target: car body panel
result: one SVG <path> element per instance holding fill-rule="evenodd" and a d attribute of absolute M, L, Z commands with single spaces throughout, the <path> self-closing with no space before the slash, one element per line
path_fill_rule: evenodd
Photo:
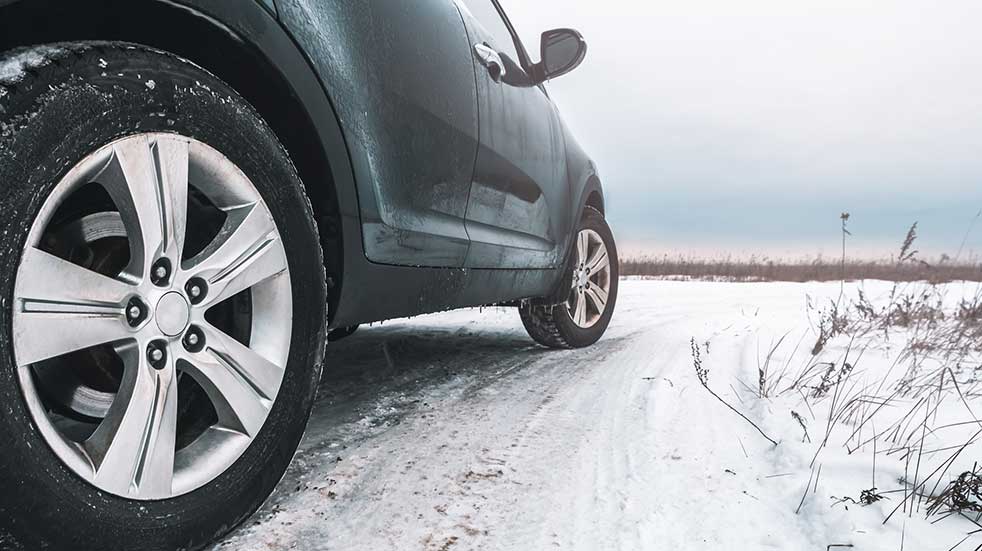
<path fill-rule="evenodd" d="M 375 198 L 376 181 L 372 179 L 373 170 L 392 175 L 406 159 L 377 151 L 378 142 L 353 140 L 348 123 L 359 120 L 363 131 L 371 127 L 386 132 L 384 121 L 399 120 L 371 110 L 354 120 L 354 107 L 337 105 L 338 89 L 362 95 L 365 81 L 338 83 L 324 78 L 315 68 L 314 57 L 325 56 L 324 64 L 343 63 L 356 54 L 340 51 L 351 46 L 339 38 L 323 41 L 324 51 L 301 49 L 296 33 L 288 31 L 260 1 L 191 0 L 0 0 L 0 49 L 67 40 L 122 40 L 141 43 L 180 54 L 218 75 L 242 92 L 250 86 L 283 88 L 283 96 L 277 99 L 256 97 L 253 104 L 271 123 L 298 165 L 309 165 L 303 180 L 316 211 L 331 213 L 318 220 L 325 249 L 338 248 L 337 260 L 327 257 L 331 286 L 330 328 L 457 308 L 535 298 L 556 303 L 563 272 L 562 265 L 545 269 L 484 269 L 434 267 L 421 256 L 407 255 L 408 261 L 424 268 L 377 263 L 369 258 L 365 236 L 373 235 L 371 228 L 381 220 Z M 592 192 L 601 191 L 594 166 L 564 128 L 567 178 L 572 199 L 567 221 L 571 229 Z M 334 22 L 340 36 L 378 32 L 368 17 L 350 17 Z M 571 241 L 568 236 L 555 235 L 564 259 Z M 414 244 L 402 231 L 394 232 L 395 242 Z M 325 68 L 326 74 L 360 76 L 352 72 Z M 235 58 L 224 54 L 234 47 L 246 52 Z M 470 139 L 471 156 L 477 155 L 476 133 Z M 286 2 L 278 0 L 276 6 L 282 21 Z M 316 154 L 324 158 L 323 165 L 305 159 Z M 288 116 L 271 116 L 269 109 L 285 110 Z M 466 136 L 467 132 L 456 128 L 442 131 Z M 399 88 L 390 88 L 387 93 L 398 100 Z M 435 156 L 416 159 L 419 163 L 433 163 Z M 188 33 L 199 37 L 195 42 L 185 40 Z M 302 121 L 310 121 L 310 133 L 305 131 Z M 373 167 L 380 163 L 394 163 L 386 167 Z M 420 63 L 418 55 L 406 57 Z M 461 126 L 475 130 L 468 122 Z M 463 258 L 458 252 L 452 261 Z"/>
<path fill-rule="evenodd" d="M 462 267 L 469 243 L 464 224 L 478 138 L 477 96 L 467 37 L 455 5 L 445 0 L 417 0 L 413 2 L 326 2 L 307 0 L 278 0 L 280 20 L 307 53 L 333 101 L 347 139 L 358 184 L 366 257 L 375 262 L 413 266 Z"/>
<path fill-rule="evenodd" d="M 278 14 L 277 13 L 276 6 L 274 0 L 256 0 L 261 2 L 270 12 L 275 18 Z"/>
<path fill-rule="evenodd" d="M 521 60 L 505 59 L 508 71 L 498 82 L 484 66 L 475 63 L 480 104 L 480 145 L 471 190 L 466 223 L 471 245 L 465 266 L 479 268 L 549 268 L 559 266 L 564 258 L 563 244 L 571 226 L 570 185 L 567 177 L 564 132 L 554 105 L 543 88 L 533 83 L 520 65 Z M 472 46 L 483 44 L 495 47 L 493 36 L 484 29 L 463 4 L 460 4 Z"/>

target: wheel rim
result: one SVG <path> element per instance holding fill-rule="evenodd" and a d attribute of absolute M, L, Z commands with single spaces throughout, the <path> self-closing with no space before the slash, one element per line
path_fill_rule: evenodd
<path fill-rule="evenodd" d="M 245 452 L 264 424 L 282 385 L 292 334 L 292 291 L 285 249 L 269 209 L 252 182 L 223 154 L 196 140 L 172 134 L 143 134 L 124 138 L 98 149 L 76 166 L 55 186 L 30 230 L 16 276 L 13 307 L 13 348 L 21 388 L 35 424 L 56 455 L 73 471 L 99 489 L 131 500 L 167 499 L 193 491 L 220 476 Z M 104 222 L 99 231 L 83 232 L 82 240 L 65 245 L 65 229 L 95 216 Z M 49 386 L 47 380 L 80 380 L 75 389 Z M 120 224 L 126 233 L 123 246 L 95 246 L 119 237 Z M 49 376 L 63 369 L 66 377 Z"/>
<path fill-rule="evenodd" d="M 610 291 L 610 263 L 607 249 L 600 235 L 594 230 L 586 229 L 579 232 L 576 243 L 576 257 L 573 270 L 572 287 L 567 302 L 567 310 L 575 325 L 585 329 L 591 328 L 599 322 L 606 310 Z"/>

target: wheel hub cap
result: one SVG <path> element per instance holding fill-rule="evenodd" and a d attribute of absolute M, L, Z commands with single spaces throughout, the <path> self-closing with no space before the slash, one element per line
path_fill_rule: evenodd
<path fill-rule="evenodd" d="M 576 271 L 576 277 L 577 285 L 584 287 L 589 283 L 589 277 L 587 272 L 584 268 Z"/>
<path fill-rule="evenodd" d="M 154 317 L 158 327 L 162 334 L 168 337 L 175 337 L 183 333 L 190 321 L 191 311 L 189 302 L 178 292 L 169 292 L 162 297 L 158 303 Z"/>

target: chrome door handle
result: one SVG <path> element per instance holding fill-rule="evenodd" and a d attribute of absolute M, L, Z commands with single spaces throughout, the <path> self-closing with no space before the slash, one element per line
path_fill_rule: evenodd
<path fill-rule="evenodd" d="M 474 50 L 477 57 L 481 64 L 486 67 L 492 79 L 496 82 L 500 82 L 507 73 L 506 69 L 500 54 L 488 45 L 483 43 L 479 43 L 474 46 Z"/>

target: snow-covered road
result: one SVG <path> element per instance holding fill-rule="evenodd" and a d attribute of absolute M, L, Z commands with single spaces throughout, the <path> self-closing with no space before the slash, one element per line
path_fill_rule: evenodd
<path fill-rule="evenodd" d="M 511 550 L 794 549 L 825 549 L 841 529 L 849 537 L 850 527 L 840 522 L 818 523 L 815 515 L 795 515 L 793 506 L 807 481 L 781 477 L 790 468 L 755 431 L 718 403 L 698 383 L 690 354 L 690 340 L 711 341 L 713 363 L 712 383 L 735 400 L 735 377 L 755 381 L 758 359 L 777 335 L 807 329 L 806 297 L 838 295 L 838 284 L 755 284 L 624 281 L 610 332 L 596 347 L 579 351 L 549 351 L 532 345 L 514 310 L 495 308 L 454 312 L 371 326 L 329 348 L 328 365 L 301 452 L 272 499 L 219 549 Z M 743 406 L 753 418 L 768 416 L 750 400 Z M 762 491 L 784 497 L 775 500 L 756 493 Z"/>

